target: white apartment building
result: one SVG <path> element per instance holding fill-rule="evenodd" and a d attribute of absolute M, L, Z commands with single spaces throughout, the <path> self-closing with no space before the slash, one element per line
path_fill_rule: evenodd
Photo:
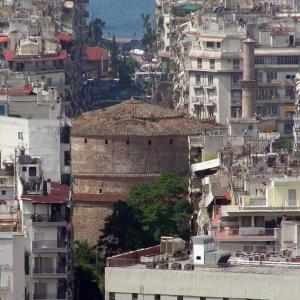
<path fill-rule="evenodd" d="M 241 54 L 242 42 L 246 35 L 244 28 L 239 27 L 224 29 L 220 28 L 218 23 L 215 22 L 205 23 L 205 27 L 200 32 L 198 38 L 194 42 L 188 54 L 188 58 L 186 62 L 186 72 L 189 78 L 188 109 L 189 114 L 202 119 L 207 119 L 211 118 L 222 124 L 227 124 L 232 115 L 231 108 L 232 105 L 237 106 L 241 106 L 241 92 L 239 82 L 242 76 L 242 67 Z M 239 112 L 235 112 L 235 116 L 239 117 Z"/>
<path fill-rule="evenodd" d="M 192 237 L 193 243 L 193 254 L 188 257 L 178 255 L 175 257 L 169 253 L 170 248 L 165 252 L 162 246 L 153 247 L 130 252 L 108 258 L 105 273 L 105 300 L 212 300 L 295 300 L 299 296 L 300 290 L 298 283 L 300 276 L 300 264 L 294 264 L 292 269 L 288 264 L 280 263 L 271 265 L 267 262 L 247 263 L 218 265 L 212 261 L 227 261 L 228 257 L 227 251 L 215 251 L 210 238 L 206 236 Z"/>
<path fill-rule="evenodd" d="M 65 186 L 55 183 L 48 182 L 43 184 L 43 190 L 38 193 L 26 189 L 22 197 L 22 210 L 23 224 L 26 235 L 26 252 L 25 256 L 26 266 L 26 275 L 27 299 L 67 299 L 67 254 L 68 250 L 67 246 L 68 242 L 67 231 L 67 209 L 66 205 L 69 200 L 69 188 Z"/>
<path fill-rule="evenodd" d="M 4 300 L 16 300 L 25 299 L 25 281 L 24 258 L 24 236 L 22 233 L 14 232 L 0 232 L 0 298 Z M 0 210 L 0 216 L 3 217 L 3 215 Z"/>

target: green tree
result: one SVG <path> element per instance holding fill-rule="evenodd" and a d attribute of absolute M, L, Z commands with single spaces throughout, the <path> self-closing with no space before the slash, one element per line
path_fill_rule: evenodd
<path fill-rule="evenodd" d="M 165 235 L 172 236 L 178 236 L 187 240 L 189 238 L 190 224 L 190 218 L 193 211 L 191 206 L 186 199 L 187 195 L 187 181 L 172 173 L 162 173 L 158 179 L 152 183 L 142 183 L 132 188 L 126 202 L 119 202 L 114 205 L 112 215 L 108 217 L 105 224 L 103 233 L 100 237 L 99 244 L 99 248 L 106 257 L 130 250 L 134 250 L 143 247 L 148 247 L 159 243 L 161 236 Z"/>
<path fill-rule="evenodd" d="M 97 267 L 96 248 L 95 246 L 91 247 L 86 241 L 80 242 L 76 241 L 75 244 L 74 262 L 75 278 L 75 299 L 80 300 L 90 299 L 93 300 L 99 300 L 103 299 L 103 276 L 100 275 L 104 273 L 104 268 L 98 269 Z"/>
<path fill-rule="evenodd" d="M 113 37 L 110 51 L 111 57 L 111 64 L 113 77 L 116 78 L 118 75 L 119 68 L 120 62 L 119 56 L 120 52 L 120 50 L 116 41 L 115 35 L 113 35 Z"/>
<path fill-rule="evenodd" d="M 142 40 L 142 45 L 149 50 L 155 51 L 154 50 L 156 49 L 156 45 L 157 37 L 156 31 L 153 27 L 152 29 L 151 19 L 151 15 L 149 14 L 142 14 L 141 16 L 143 21 L 144 33 Z"/>
<path fill-rule="evenodd" d="M 89 25 L 89 36 L 91 39 L 93 43 L 93 44 L 98 45 L 103 35 L 103 30 L 105 26 L 105 22 L 101 19 L 100 18 L 96 18 L 96 19 L 91 21 Z"/>

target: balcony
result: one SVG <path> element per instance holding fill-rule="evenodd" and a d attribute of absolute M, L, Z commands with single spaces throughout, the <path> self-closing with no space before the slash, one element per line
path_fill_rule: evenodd
<path fill-rule="evenodd" d="M 32 247 L 33 251 L 38 252 L 67 252 L 67 247 L 66 242 L 62 241 L 48 240 L 44 240 L 46 241 L 33 241 L 32 243 Z"/>
<path fill-rule="evenodd" d="M 32 269 L 32 276 L 36 278 L 66 278 L 66 265 L 63 265 L 63 264 L 56 267 L 52 266 L 42 266 L 44 267 L 37 266 Z"/>
<path fill-rule="evenodd" d="M 65 300 L 66 298 L 66 297 L 65 293 L 55 294 L 40 293 L 37 293 L 33 294 L 33 299 L 36 300 Z"/>
<path fill-rule="evenodd" d="M 65 227 L 66 225 L 66 223 L 65 216 L 58 214 L 54 214 L 50 216 L 46 214 L 36 214 L 32 216 L 32 222 L 34 226 L 39 226 L 44 227 L 42 226 L 49 227 Z"/>

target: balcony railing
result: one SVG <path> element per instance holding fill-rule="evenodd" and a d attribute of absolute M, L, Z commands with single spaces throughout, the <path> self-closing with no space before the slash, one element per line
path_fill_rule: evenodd
<path fill-rule="evenodd" d="M 66 299 L 66 293 L 65 293 L 61 292 L 63 293 L 54 294 L 38 293 L 33 294 L 33 299 L 36 300 L 62 300 Z"/>
<path fill-rule="evenodd" d="M 62 248 L 66 248 L 66 243 L 63 241 L 48 240 L 46 241 L 33 241 L 32 244 L 32 248 L 35 249 L 53 249 Z"/>
<path fill-rule="evenodd" d="M 56 274 L 65 274 L 66 272 L 66 265 L 60 265 L 56 267 L 52 266 L 42 266 L 44 267 L 35 266 L 32 271 L 34 275 L 39 275 Z"/>
<path fill-rule="evenodd" d="M 59 214 L 54 214 L 50 216 L 46 214 L 36 214 L 32 216 L 32 221 L 35 222 L 61 222 L 65 221 L 65 217 L 63 215 Z"/>

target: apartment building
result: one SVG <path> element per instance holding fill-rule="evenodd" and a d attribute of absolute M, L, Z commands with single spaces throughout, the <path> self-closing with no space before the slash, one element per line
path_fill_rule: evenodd
<path fill-rule="evenodd" d="M 1 251 L 0 260 L 0 298 L 11 300 L 24 299 L 25 289 L 24 251 L 25 239 L 21 224 L 21 216 L 15 196 L 15 185 L 13 169 L 13 162 L 6 161 L 5 164 L 5 169 L 2 169 L 0 173 L 0 247 Z"/>
<path fill-rule="evenodd" d="M 255 251 L 272 252 L 279 251 L 281 234 L 280 236 L 281 225 L 283 220 L 296 221 L 300 219 L 300 203 L 297 193 L 300 193 L 299 186 L 299 177 L 281 177 L 270 179 L 269 185 L 266 177 L 263 184 L 261 180 L 252 181 L 254 192 L 251 192 L 247 195 L 236 196 L 229 205 L 217 205 L 215 214 L 210 224 L 209 233 L 215 240 L 218 248 L 225 249 L 232 251 Z"/>
<path fill-rule="evenodd" d="M 236 260 L 231 258 L 228 265 L 228 251 L 215 251 L 213 239 L 206 236 L 196 236 L 192 238 L 193 245 L 190 256 L 185 256 L 177 239 L 167 238 L 171 241 L 174 240 L 174 244 L 165 249 L 162 243 L 157 246 L 121 254 L 107 259 L 107 266 L 105 270 L 105 300 L 128 300 L 136 299 L 155 300 L 190 300 L 198 299 L 209 300 L 247 300 L 251 299 L 262 300 L 266 299 L 275 300 L 291 300 L 296 299 L 300 291 L 297 282 L 299 275 L 299 264 L 274 262 L 272 263 L 267 260 L 263 260 L 251 263 L 242 258 Z M 177 255 L 174 255 L 173 249 L 177 249 Z"/>
<path fill-rule="evenodd" d="M 232 114 L 236 117 L 240 116 L 242 111 L 233 107 L 241 107 L 241 91 L 239 82 L 242 77 L 242 65 L 241 56 L 242 42 L 246 35 L 246 30 L 238 25 L 228 26 L 228 28 L 221 28 L 217 22 L 212 21 L 205 24 L 197 35 L 197 37 L 189 51 L 185 69 L 189 76 L 188 109 L 189 114 L 202 119 L 207 119 L 211 118 L 222 124 L 227 124 Z"/>
<path fill-rule="evenodd" d="M 20 174 L 20 186 L 22 186 L 22 194 L 20 198 L 20 202 L 22 223 L 22 229 L 25 235 L 25 243 L 24 248 L 26 288 L 26 299 L 67 299 L 67 275 L 69 259 L 68 254 L 68 247 L 70 238 L 67 230 L 68 212 L 67 205 L 69 201 L 69 188 L 61 184 L 44 180 L 42 164 L 40 159 L 35 159 L 21 152 L 18 158 L 18 174 Z"/>

